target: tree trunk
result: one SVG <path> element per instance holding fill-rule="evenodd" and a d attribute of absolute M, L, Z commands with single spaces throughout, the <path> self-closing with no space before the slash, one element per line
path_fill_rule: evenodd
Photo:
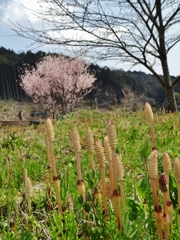
<path fill-rule="evenodd" d="M 167 100 L 167 105 L 168 111 L 175 112 L 177 111 L 177 106 L 175 96 L 174 90 L 173 86 L 169 86 L 165 87 L 166 98 Z"/>
<path fill-rule="evenodd" d="M 164 73 L 165 86 L 164 86 L 166 98 L 167 104 L 167 110 L 172 112 L 176 112 L 177 110 L 177 105 L 175 96 L 174 87 L 173 85 L 172 87 L 172 82 L 168 71 L 168 74 L 167 71 L 165 75 Z"/>
<path fill-rule="evenodd" d="M 65 115 L 67 112 L 67 103 L 65 101 L 61 100 L 62 113 Z"/>
<path fill-rule="evenodd" d="M 166 95 L 167 105 L 168 111 L 175 112 L 177 111 L 177 107 L 176 102 L 174 90 L 169 72 L 169 68 L 167 58 L 167 54 L 166 45 L 167 41 L 165 39 L 165 33 L 166 29 L 165 29 L 162 11 L 163 4 L 162 4 L 161 0 L 155 0 L 156 8 L 158 19 L 159 24 L 158 25 L 159 43 L 159 51 L 161 63 L 163 74 L 164 86 Z"/>
<path fill-rule="evenodd" d="M 166 97 L 167 103 L 167 107 L 168 111 L 175 112 L 177 111 L 177 106 L 175 97 L 174 86 L 172 85 L 172 81 L 169 73 L 169 69 L 167 59 L 165 55 L 164 55 L 161 61 L 162 65 L 163 74 L 164 78 L 165 86 L 164 85 Z"/>

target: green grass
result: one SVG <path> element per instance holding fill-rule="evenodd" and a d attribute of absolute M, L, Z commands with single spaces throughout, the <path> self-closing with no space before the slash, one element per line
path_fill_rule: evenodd
<path fill-rule="evenodd" d="M 151 152 L 151 140 L 149 126 L 146 120 L 144 112 L 128 113 L 118 110 L 111 112 L 89 111 L 81 110 L 75 113 L 68 114 L 54 124 L 55 136 L 54 149 L 58 174 L 61 182 L 61 195 L 63 210 L 63 215 L 59 214 L 57 210 L 54 187 L 51 188 L 52 192 L 53 209 L 48 209 L 48 201 L 46 190 L 47 162 L 45 140 L 44 141 L 45 130 L 44 125 L 24 127 L 8 127 L 0 128 L 0 239 L 4 240 L 9 239 L 54 239 L 52 240 L 61 239 L 121 239 L 126 240 L 130 239 L 134 240 L 145 239 L 157 239 L 156 230 L 156 222 L 153 216 L 154 207 L 152 195 L 148 177 L 147 168 L 148 158 Z M 126 212 L 122 207 L 121 211 L 122 219 L 122 232 L 118 231 L 116 220 L 111 201 L 108 202 L 109 210 L 109 218 L 105 220 L 102 209 L 97 204 L 94 198 L 94 189 L 100 182 L 100 172 L 96 160 L 96 154 L 94 153 L 96 168 L 95 172 L 90 169 L 89 158 L 86 145 L 85 138 L 87 128 L 90 127 L 94 135 L 94 140 L 99 139 L 103 142 L 104 136 L 106 135 L 109 121 L 113 121 L 116 127 L 117 133 L 117 145 L 116 152 L 122 155 L 122 159 L 125 170 L 125 184 Z M 167 152 L 171 158 L 173 164 L 174 157 L 179 157 L 180 153 L 180 116 L 178 112 L 177 114 L 159 115 L 154 115 L 155 138 L 159 155 L 159 173 L 163 172 L 162 164 L 163 154 Z M 76 164 L 71 137 L 72 127 L 77 127 L 81 140 L 82 151 L 81 152 L 81 165 L 83 177 L 86 189 L 86 203 L 84 203 L 78 193 L 77 186 L 77 181 Z M 171 230 L 170 239 L 180 239 L 180 231 L 177 216 L 178 207 L 177 204 L 177 184 L 172 170 L 170 180 L 170 184 L 171 200 L 173 204 L 173 221 L 171 225 Z M 25 187 L 23 175 L 26 168 L 33 185 L 32 213 L 29 217 L 25 192 Z M 67 196 L 71 196 L 73 203 L 73 210 L 71 213 L 67 200 Z M 88 214 L 86 220 L 83 216 L 83 208 Z M 161 202 L 162 198 L 161 193 L 159 192 Z M 106 171 L 106 176 L 108 179 L 108 171 Z"/>

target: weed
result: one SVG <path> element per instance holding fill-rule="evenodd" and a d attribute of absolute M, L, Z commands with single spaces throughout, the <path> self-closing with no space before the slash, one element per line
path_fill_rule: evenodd
<path fill-rule="evenodd" d="M 53 167 L 48 161 L 48 156 L 45 143 L 45 125 L 40 125 L 35 128 L 31 127 L 8 127 L 0 128 L 0 161 L 0 236 L 3 240 L 10 239 L 70 239 L 113 239 L 135 240 L 144 239 L 158 239 L 156 218 L 154 216 L 154 204 L 163 206 L 163 194 L 158 190 L 158 203 L 156 197 L 157 189 L 153 179 L 151 184 L 150 177 L 155 176 L 149 172 L 149 163 L 153 147 L 158 150 L 156 175 L 157 179 L 164 171 L 169 177 L 169 197 L 173 206 L 172 219 L 169 230 L 169 239 L 177 240 L 180 236 L 180 232 L 178 216 L 178 196 L 179 192 L 177 187 L 179 179 L 176 170 L 174 174 L 174 159 L 179 157 L 180 151 L 179 147 L 180 141 L 179 114 L 157 115 L 149 119 L 150 127 L 145 117 L 144 111 L 130 114 L 121 111 L 107 112 L 81 110 L 75 113 L 69 114 L 54 123 L 54 137 L 52 154 L 55 165 L 53 176 L 59 180 L 57 186 L 53 187 L 52 174 L 47 166 Z M 24 180 L 24 169 L 28 170 L 26 175 L 31 179 L 32 191 L 30 195 L 31 199 L 28 210 L 27 193 Z M 101 148 L 108 142 L 108 138 L 112 138 L 110 148 L 113 148 L 113 160 L 108 158 L 109 150 Z M 169 156 L 172 166 L 170 170 L 163 168 L 164 155 L 166 152 Z M 71 136 L 72 129 L 76 129 L 79 136 L 78 145 L 74 147 Z M 115 164 L 118 158 L 121 173 L 116 173 L 116 165 L 110 174 L 109 164 Z M 112 127 L 117 141 L 113 142 L 112 137 L 108 133 L 108 129 Z M 120 178 L 116 183 L 113 177 L 117 174 Z M 153 184 L 155 191 L 150 190 Z M 122 197 L 124 193 L 124 199 L 122 204 Z M 160 228 L 163 234 L 165 230 Z M 100 154 L 98 158 L 96 151 Z M 79 154 L 75 155 L 74 150 Z M 95 149 L 94 144 L 98 144 Z"/>

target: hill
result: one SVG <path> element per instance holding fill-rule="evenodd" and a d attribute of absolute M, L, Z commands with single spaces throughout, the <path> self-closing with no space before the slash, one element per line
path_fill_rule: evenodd
<path fill-rule="evenodd" d="M 165 96 L 164 91 L 162 87 L 153 75 L 142 72 L 133 71 L 124 71 L 121 69 L 117 70 L 111 69 L 107 67 L 102 68 L 97 65 L 90 64 L 89 68 L 90 71 L 95 74 L 97 80 L 94 85 L 92 92 L 87 95 L 85 99 L 90 106 L 94 106 L 94 101 L 98 102 L 98 105 L 103 106 L 110 106 L 116 104 L 120 104 L 125 105 L 128 103 L 135 106 L 132 108 L 135 110 L 137 104 L 135 103 L 149 101 L 153 107 L 161 107 L 165 102 Z M 21 88 L 20 85 L 20 80 L 19 76 L 22 72 L 24 68 L 24 65 L 34 66 L 41 58 L 47 54 L 47 53 L 40 51 L 34 53 L 30 51 L 20 53 L 16 53 L 12 50 L 1 47 L 0 50 L 0 99 L 4 100 L 13 99 L 18 101 L 31 100 Z M 180 84 L 177 84 L 175 88 L 178 105 L 180 102 Z"/>

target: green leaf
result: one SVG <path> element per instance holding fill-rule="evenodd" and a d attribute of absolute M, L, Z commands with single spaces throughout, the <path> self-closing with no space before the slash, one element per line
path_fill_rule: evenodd
<path fill-rule="evenodd" d="M 132 238 L 136 235 L 137 231 L 136 229 L 132 229 L 131 227 L 131 230 L 128 236 L 130 238 Z"/>
<path fill-rule="evenodd" d="M 149 192 L 150 194 L 149 190 L 150 190 L 149 180 L 147 176 L 145 176 L 138 187 L 138 192 L 141 198 L 146 199 L 149 197 Z"/>
<path fill-rule="evenodd" d="M 2 187 L 2 177 L 0 173 L 0 190 Z"/>
<path fill-rule="evenodd" d="M 90 212 L 91 208 L 91 207 L 88 203 L 84 203 L 83 206 L 84 206 L 84 210 L 88 213 Z"/>
<path fill-rule="evenodd" d="M 30 232 L 26 230 L 22 230 L 21 235 L 21 236 L 20 240 L 32 240 L 33 238 L 33 237 Z"/>

